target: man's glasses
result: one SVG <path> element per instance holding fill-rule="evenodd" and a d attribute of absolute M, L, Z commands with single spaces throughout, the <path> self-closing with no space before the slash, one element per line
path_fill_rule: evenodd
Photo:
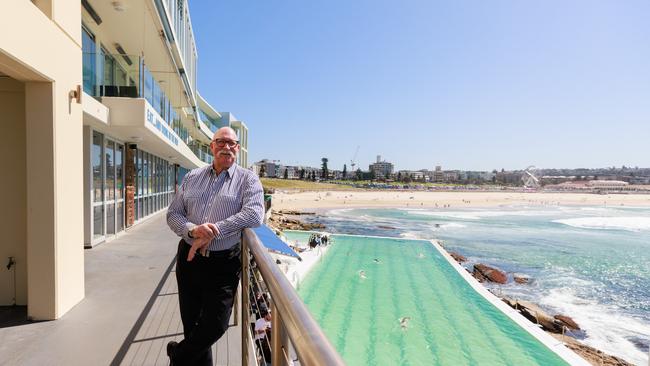
<path fill-rule="evenodd" d="M 236 147 L 239 143 L 239 141 L 229 140 L 220 139 L 216 139 L 212 141 L 219 147 L 222 147 L 227 146 L 228 148 L 232 148 Z"/>

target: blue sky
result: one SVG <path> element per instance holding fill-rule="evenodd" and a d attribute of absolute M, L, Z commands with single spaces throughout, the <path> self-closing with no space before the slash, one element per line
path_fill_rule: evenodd
<path fill-rule="evenodd" d="M 330 168 L 342 169 L 360 145 L 357 162 L 365 170 L 378 154 L 401 169 L 443 168 L 469 170 L 520 169 L 532 164 L 542 168 L 565 167 L 650 166 L 650 1 L 411 1 L 353 0 L 261 1 L 190 1 L 191 14 L 199 56 L 198 89 L 217 110 L 230 111 L 248 124 L 250 131 L 249 161 L 277 159 L 286 164 L 320 165 L 320 159 L 327 156 Z"/>

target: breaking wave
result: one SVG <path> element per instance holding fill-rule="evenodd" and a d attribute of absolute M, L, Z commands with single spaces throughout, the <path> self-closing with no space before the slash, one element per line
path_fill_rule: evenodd
<path fill-rule="evenodd" d="M 553 222 L 579 228 L 590 229 L 621 230 L 635 231 L 650 230 L 650 217 L 587 217 L 583 218 L 577 218 L 553 220 Z"/>

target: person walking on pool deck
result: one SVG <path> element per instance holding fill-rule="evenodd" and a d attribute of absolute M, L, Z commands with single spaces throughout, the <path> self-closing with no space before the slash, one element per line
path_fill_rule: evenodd
<path fill-rule="evenodd" d="M 170 341 L 167 346 L 167 354 L 172 365 L 212 365 L 211 346 L 224 334 L 227 329 L 241 270 L 240 247 L 241 232 L 244 228 L 260 226 L 264 216 L 263 193 L 262 186 L 256 174 L 237 165 L 235 160 L 240 147 L 235 131 L 229 127 L 223 127 L 216 132 L 210 146 L 214 158 L 213 165 L 196 169 L 187 173 L 168 210 L 167 221 L 170 228 L 182 238 L 179 243 L 176 267 L 180 313 L 184 331 L 184 338 L 181 342 Z"/>

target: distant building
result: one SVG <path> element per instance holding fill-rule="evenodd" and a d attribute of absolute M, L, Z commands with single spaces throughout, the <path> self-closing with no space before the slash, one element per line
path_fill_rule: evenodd
<path fill-rule="evenodd" d="M 460 171 L 456 170 L 451 170 L 453 171 L 446 171 L 442 174 L 444 174 L 444 182 L 450 183 L 454 183 L 459 181 L 460 175 Z"/>
<path fill-rule="evenodd" d="M 599 189 L 612 189 L 614 190 L 623 188 L 629 185 L 629 183 L 623 181 L 611 180 L 592 180 L 594 181 L 590 181 L 585 184 L 589 187 Z"/>
<path fill-rule="evenodd" d="M 254 172 L 259 176 L 271 178 L 278 177 L 280 165 L 278 161 L 273 161 L 266 159 L 262 159 L 262 160 L 254 163 L 252 167 Z M 264 174 L 261 174 L 262 170 L 262 166 Z"/>
<path fill-rule="evenodd" d="M 444 173 L 441 168 L 441 166 L 436 166 L 434 171 L 433 174 L 433 181 L 437 183 L 441 183 L 444 182 L 445 176 L 444 178 Z"/>
<path fill-rule="evenodd" d="M 414 181 L 422 181 L 426 179 L 426 177 L 425 172 L 421 171 L 401 170 L 396 174 L 403 180 L 407 177 L 409 177 Z"/>
<path fill-rule="evenodd" d="M 394 169 L 394 165 L 391 163 L 386 161 L 382 161 L 380 155 L 377 155 L 377 161 L 374 163 L 369 165 L 369 171 L 374 173 L 375 178 L 382 179 L 391 177 L 393 173 Z"/>

